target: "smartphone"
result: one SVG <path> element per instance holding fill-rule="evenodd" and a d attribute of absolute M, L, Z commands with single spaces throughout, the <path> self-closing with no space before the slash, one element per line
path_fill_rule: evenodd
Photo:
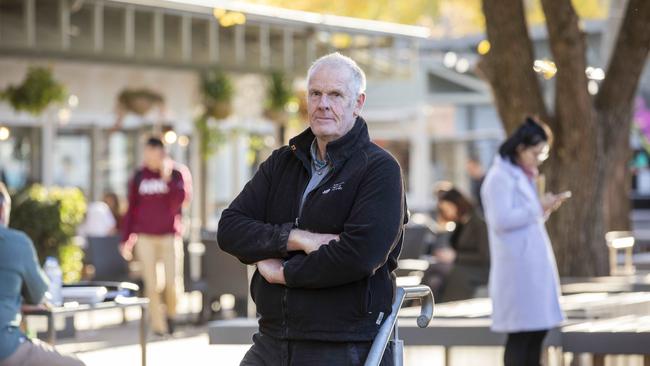
<path fill-rule="evenodd" d="M 557 197 L 561 199 L 567 199 L 571 197 L 572 196 L 572 192 L 570 191 L 565 191 L 558 194 Z"/>

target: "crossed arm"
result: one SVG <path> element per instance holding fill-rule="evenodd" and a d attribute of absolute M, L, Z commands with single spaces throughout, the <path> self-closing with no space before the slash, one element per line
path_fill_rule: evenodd
<path fill-rule="evenodd" d="M 267 202 L 270 184 L 270 174 L 273 156 L 267 160 L 228 209 L 223 212 L 219 225 L 218 240 L 220 247 L 246 264 L 257 264 L 260 274 L 270 283 L 282 284 L 289 287 L 312 288 L 332 287 L 356 281 L 371 275 L 387 262 L 388 256 L 400 237 L 405 208 L 402 181 L 399 165 L 393 159 L 384 159 L 369 167 L 359 187 L 357 196 L 340 234 L 329 234 L 313 233 L 293 228 L 293 223 L 271 224 L 264 221 L 266 209 L 260 202 Z M 287 260 L 289 251 L 303 251 Z"/>
<path fill-rule="evenodd" d="M 307 231 L 293 228 L 290 232 L 287 242 L 287 251 L 301 251 L 308 255 L 312 252 L 318 250 L 320 246 L 325 245 L 332 241 L 340 241 L 339 235 L 314 233 Z M 269 283 L 286 285 L 286 280 L 284 274 L 284 268 L 282 260 L 275 258 L 269 258 L 257 262 L 257 267 L 260 273 Z"/>

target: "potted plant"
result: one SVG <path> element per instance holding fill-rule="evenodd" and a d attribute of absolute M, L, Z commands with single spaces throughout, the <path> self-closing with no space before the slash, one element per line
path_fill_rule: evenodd
<path fill-rule="evenodd" d="M 155 106 L 159 106 L 164 104 L 164 98 L 160 94 L 145 88 L 138 89 L 126 89 L 121 92 L 118 97 L 118 102 L 120 107 L 127 112 L 131 112 L 141 116 L 145 115 Z"/>
<path fill-rule="evenodd" d="M 65 101 L 67 94 L 65 87 L 54 79 L 50 69 L 41 67 L 30 67 L 27 73 L 25 80 L 18 86 L 10 85 L 4 91 L 0 91 L 0 99 L 7 100 L 14 110 L 27 112 L 33 115 L 39 115 L 52 103 Z"/>
<path fill-rule="evenodd" d="M 201 84 L 201 88 L 205 110 L 205 114 L 219 120 L 227 118 L 232 113 L 232 107 L 231 103 L 234 89 L 230 78 L 220 68 L 214 68 L 204 72 Z"/>
<path fill-rule="evenodd" d="M 272 121 L 280 125 L 284 125 L 288 121 L 287 105 L 290 101 L 292 97 L 292 91 L 290 85 L 290 83 L 282 72 L 275 71 L 270 74 L 267 92 L 266 109 L 265 107 L 264 115 Z"/>

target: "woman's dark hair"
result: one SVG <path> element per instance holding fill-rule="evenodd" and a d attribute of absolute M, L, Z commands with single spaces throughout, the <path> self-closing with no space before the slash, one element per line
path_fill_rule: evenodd
<path fill-rule="evenodd" d="M 474 207 L 470 200 L 466 197 L 458 190 L 456 188 L 452 188 L 439 192 L 438 202 L 447 201 L 453 204 L 457 207 L 458 213 L 458 217 L 462 218 L 473 211 Z"/>
<path fill-rule="evenodd" d="M 106 192 L 104 195 L 103 200 L 109 207 L 110 211 L 116 222 L 116 225 L 119 229 L 121 222 L 120 203 L 119 198 L 115 192 Z M 113 201 L 110 203 L 107 201 Z"/>
<path fill-rule="evenodd" d="M 549 127 L 543 122 L 532 117 L 527 117 L 523 123 L 518 127 L 516 131 L 507 138 L 501 145 L 499 149 L 499 155 L 503 158 L 508 158 L 511 162 L 516 163 L 517 151 L 517 147 L 521 145 L 525 148 L 534 146 L 540 143 L 545 142 L 552 146 L 553 135 Z"/>

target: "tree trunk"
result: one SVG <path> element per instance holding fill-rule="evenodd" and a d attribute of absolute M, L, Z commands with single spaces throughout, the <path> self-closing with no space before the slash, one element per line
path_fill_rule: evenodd
<path fill-rule="evenodd" d="M 615 48 L 615 52 L 599 95 L 593 100 L 587 91 L 586 64 L 586 44 L 579 26 L 579 20 L 570 0 L 542 0 L 549 34 L 549 42 L 558 71 L 555 77 L 555 99 L 553 113 L 548 113 L 542 98 L 538 79 L 532 70 L 534 60 L 533 49 L 526 27 L 522 0 L 483 0 L 483 9 L 486 20 L 486 31 L 492 48 L 478 66 L 491 85 L 496 106 L 508 134 L 522 122 L 524 115 L 536 115 L 549 124 L 555 136 L 550 158 L 543 168 L 547 178 L 547 190 L 554 192 L 571 190 L 574 196 L 550 217 L 548 225 L 561 275 L 602 275 L 608 272 L 607 253 L 603 234 L 607 228 L 626 228 L 629 212 L 629 174 L 628 170 L 631 104 L 650 44 L 650 0 L 631 0 Z M 614 226 L 614 220 L 622 221 Z"/>
<path fill-rule="evenodd" d="M 534 114 L 545 121 L 548 117 L 537 77 L 533 69 L 534 55 L 525 20 L 525 11 L 521 0 L 483 0 L 483 10 L 486 20 L 486 32 L 491 45 L 489 53 L 484 56 L 479 65 L 479 70 L 491 85 L 497 110 L 502 120 L 506 133 L 510 134 L 526 117 Z"/>
<path fill-rule="evenodd" d="M 557 256 L 558 268 L 561 274 L 576 276 L 606 275 L 608 271 L 607 250 L 605 244 L 602 210 L 604 189 L 601 166 L 602 156 L 602 145 L 600 141 L 600 126 L 592 109 L 592 100 L 587 90 L 586 63 L 586 43 L 578 24 L 579 20 L 570 0 L 541 0 L 546 19 L 550 46 L 557 69 L 555 80 L 555 109 L 554 117 L 548 121 L 555 137 L 551 152 L 551 158 L 544 168 L 548 175 L 547 186 L 548 190 L 554 193 L 569 190 L 573 192 L 573 197 L 551 216 L 548 227 Z"/>
<path fill-rule="evenodd" d="M 631 228 L 629 216 L 630 208 L 631 174 L 627 167 L 632 155 L 629 143 L 633 101 L 641 74 L 645 65 L 650 47 L 650 0 L 629 0 L 608 68 L 599 93 L 595 99 L 595 108 L 599 115 L 599 122 L 603 127 L 602 136 L 605 159 L 605 201 L 604 210 L 606 230 L 627 230 Z"/>
<path fill-rule="evenodd" d="M 629 143 L 631 112 L 632 107 L 627 107 L 628 111 L 614 112 L 603 112 L 599 114 L 599 124 L 604 125 L 619 124 L 619 130 L 609 131 L 604 131 L 605 151 L 605 192 L 603 211 L 605 227 L 605 231 L 624 230 L 631 230 L 630 216 L 631 208 L 631 183 L 632 175 L 628 165 L 632 157 L 632 152 Z"/>

